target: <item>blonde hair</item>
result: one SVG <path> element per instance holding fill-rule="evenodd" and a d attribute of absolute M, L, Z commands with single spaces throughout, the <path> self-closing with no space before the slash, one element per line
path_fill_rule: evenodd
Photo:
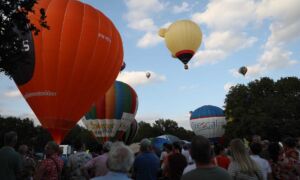
<path fill-rule="evenodd" d="M 253 160 L 251 159 L 247 150 L 241 139 L 234 139 L 230 142 L 230 146 L 232 154 L 233 161 L 234 161 L 239 165 L 241 172 L 242 172 L 249 175 L 255 175 L 260 171 L 259 168 Z"/>

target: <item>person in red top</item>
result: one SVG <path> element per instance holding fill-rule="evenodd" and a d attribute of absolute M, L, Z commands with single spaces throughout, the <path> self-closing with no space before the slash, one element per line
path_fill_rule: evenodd
<path fill-rule="evenodd" d="M 64 162 L 63 161 L 58 155 L 59 147 L 54 141 L 51 141 L 46 144 L 45 149 L 46 159 L 43 160 L 38 167 L 35 174 L 34 179 L 39 180 L 58 180 L 61 178 L 61 174 L 63 167 Z"/>
<path fill-rule="evenodd" d="M 283 177 L 283 179 L 293 180 L 297 180 L 300 179 L 300 168 L 299 157 L 299 153 L 296 149 L 296 139 L 292 138 L 286 138 L 284 141 L 284 154 L 281 156 L 280 157 L 279 162 L 281 166 L 281 177 Z"/>
<path fill-rule="evenodd" d="M 216 165 L 225 169 L 228 169 L 230 163 L 230 159 L 226 156 L 224 147 L 222 145 L 218 144 L 214 146 L 215 156 L 216 154 L 215 159 L 215 161 Z"/>

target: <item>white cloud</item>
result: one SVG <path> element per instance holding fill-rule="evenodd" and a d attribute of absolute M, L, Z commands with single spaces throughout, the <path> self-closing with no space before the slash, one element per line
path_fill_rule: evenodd
<path fill-rule="evenodd" d="M 120 73 L 117 79 L 119 81 L 121 81 L 127 83 L 132 86 L 144 85 L 158 82 L 162 82 L 166 80 L 166 77 L 163 75 L 158 74 L 152 71 L 126 71 L 121 73 Z M 146 73 L 148 72 L 151 73 L 151 77 L 149 78 L 146 77 Z"/>
<path fill-rule="evenodd" d="M 300 14 L 299 10 L 300 2 L 299 0 L 284 0 L 286 1 L 278 0 L 262 0 L 258 5 L 256 12 L 258 18 L 262 19 L 271 17 L 272 18 L 283 20 L 284 19 L 289 19 L 294 20 L 299 18 L 299 14 Z"/>
<path fill-rule="evenodd" d="M 145 1 L 137 0 L 125 0 L 125 2 L 127 6 L 130 10 L 134 10 L 146 13 L 149 12 L 153 11 L 156 12 L 164 9 L 164 4 L 163 4 L 158 0 L 149 0 Z"/>
<path fill-rule="evenodd" d="M 271 48 L 275 46 L 282 45 L 292 40 L 299 39 L 300 35 L 300 13 L 299 9 L 300 5 L 300 0 L 284 0 L 286 1 L 279 0 L 264 0 L 260 2 L 257 8 L 256 13 L 259 20 L 267 19 L 271 19 L 272 21 L 269 28 L 271 33 L 266 44 L 266 48 Z"/>
<path fill-rule="evenodd" d="M 147 32 L 143 37 L 138 40 L 137 46 L 141 48 L 145 48 L 149 47 L 154 46 L 163 41 L 163 39 L 156 34 L 158 33 L 151 32 Z"/>
<path fill-rule="evenodd" d="M 19 90 L 10 90 L 12 91 L 8 91 L 4 93 L 4 96 L 12 98 L 19 97 L 21 97 L 21 94 Z"/>
<path fill-rule="evenodd" d="M 155 23 L 153 19 L 153 17 L 159 13 L 163 10 L 164 10 L 168 3 L 164 3 L 159 0 L 149 0 L 145 1 L 137 0 L 125 0 L 125 3 L 128 9 L 127 13 L 125 14 L 125 18 L 128 22 L 128 27 L 134 30 L 142 31 L 146 33 L 139 39 L 137 43 L 137 47 L 144 48 L 154 46 L 163 41 L 164 40 L 157 35 L 158 27 Z M 169 25 L 171 23 L 167 23 L 163 26 Z"/>
<path fill-rule="evenodd" d="M 157 29 L 157 28 L 152 19 L 150 18 L 144 18 L 146 19 L 142 19 L 138 21 L 134 21 L 130 22 L 128 26 L 133 29 L 137 30 L 146 31 L 153 31 Z"/>
<path fill-rule="evenodd" d="M 206 61 L 201 61 L 201 58 L 196 58 L 194 65 L 200 65 L 208 63 L 215 63 L 225 58 L 236 51 L 241 49 L 250 47 L 257 41 L 257 37 L 251 37 L 244 33 L 239 33 L 247 30 L 251 24 L 258 24 L 265 20 L 269 20 L 270 24 L 269 28 L 270 34 L 264 46 L 264 51 L 256 64 L 249 66 L 247 75 L 257 75 L 269 70 L 275 70 L 296 63 L 296 61 L 291 59 L 291 52 L 284 50 L 282 45 L 284 45 L 293 40 L 300 38 L 300 13 L 299 9 L 300 5 L 300 0 L 288 0 L 284 1 L 280 0 L 264 0 L 260 1 L 252 0 L 213 0 L 208 3 L 204 12 L 199 12 L 192 15 L 192 20 L 196 21 L 197 23 L 204 24 L 211 29 L 211 32 L 205 41 L 205 50 L 199 52 L 198 57 L 209 59 Z M 237 77 L 237 70 L 230 70 Z"/>
<path fill-rule="evenodd" d="M 214 64 L 223 59 L 227 56 L 226 52 L 225 52 L 221 50 L 202 50 L 197 52 L 191 62 L 191 66 L 194 67 L 196 67 L 207 64 Z"/>
<path fill-rule="evenodd" d="M 205 45 L 206 49 L 218 49 L 222 50 L 226 52 L 234 51 L 245 48 L 251 47 L 257 40 L 257 38 L 253 37 L 247 37 L 247 34 L 235 33 L 231 31 L 215 31 L 209 35 L 205 41 Z"/>
<path fill-rule="evenodd" d="M 168 28 L 172 23 L 173 22 L 168 22 L 163 25 L 162 24 L 162 28 Z"/>
<path fill-rule="evenodd" d="M 252 65 L 247 67 L 248 69 L 247 76 L 257 76 L 265 73 L 272 70 L 280 69 L 288 67 L 297 63 L 299 63 L 295 60 L 291 59 L 292 52 L 288 51 L 285 50 L 278 47 L 274 47 L 274 48 L 267 50 L 266 50 L 258 60 L 257 64 Z"/>
<path fill-rule="evenodd" d="M 235 77 L 240 77 L 243 75 L 240 74 L 238 69 L 230 69 L 229 72 Z"/>
<path fill-rule="evenodd" d="M 177 5 L 173 6 L 173 13 L 177 14 L 180 13 L 186 12 L 190 10 L 189 5 L 187 2 L 182 2 L 182 4 L 181 5 Z"/>
<path fill-rule="evenodd" d="M 284 22 L 279 22 L 271 24 L 270 27 L 271 35 L 270 35 L 266 44 L 266 47 L 271 47 L 284 44 L 287 42 L 297 39 L 299 39 L 300 35 L 300 21 L 299 21 L 289 24 L 288 24 Z M 299 18 L 300 20 L 300 15 Z"/>
<path fill-rule="evenodd" d="M 254 16 L 256 8 L 254 0 L 214 0 L 207 4 L 206 10 L 202 13 L 196 13 L 192 15 L 192 20 L 198 23 L 205 23 L 209 27 L 213 29 L 222 30 L 235 30 L 240 29 L 246 27 L 249 23 L 255 19 L 255 16 Z"/>
<path fill-rule="evenodd" d="M 231 87 L 236 85 L 236 83 L 228 82 L 224 85 L 224 88 L 225 92 L 229 92 L 229 91 Z"/>
<path fill-rule="evenodd" d="M 128 8 L 128 12 L 125 15 L 125 17 L 128 22 L 128 26 L 133 29 L 143 31 L 149 31 L 157 29 L 152 18 L 149 16 L 153 13 L 157 13 L 164 9 L 165 5 L 158 0 L 149 0 L 145 1 L 137 0 L 125 0 L 125 4 L 126 4 Z"/>
<path fill-rule="evenodd" d="M 242 33 L 235 33 L 231 31 L 215 31 L 210 34 L 205 40 L 204 44 L 206 49 L 198 51 L 195 55 L 194 60 L 190 63 L 195 67 L 207 64 L 214 64 L 224 59 L 230 54 L 241 49 L 248 48 L 252 46 L 257 40 L 257 38 L 253 37 L 248 37 L 246 34 Z"/>
<path fill-rule="evenodd" d="M 193 66 L 198 66 L 206 64 L 213 64 L 218 62 L 224 59 L 233 53 L 242 49 L 252 47 L 255 42 L 257 42 L 257 37 L 249 36 L 243 32 L 243 28 L 247 27 L 251 22 L 254 22 L 255 18 L 254 14 L 256 9 L 256 4 L 254 0 L 241 0 L 237 1 L 227 0 L 213 0 L 208 3 L 205 11 L 196 13 L 192 15 L 192 20 L 198 23 L 207 25 L 211 30 L 209 35 L 204 39 L 204 43 L 205 49 L 197 52 Z"/>

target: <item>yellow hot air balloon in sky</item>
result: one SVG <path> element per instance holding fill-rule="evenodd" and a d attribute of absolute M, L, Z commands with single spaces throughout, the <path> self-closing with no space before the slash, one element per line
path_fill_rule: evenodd
<path fill-rule="evenodd" d="M 159 34 L 160 36 L 165 38 L 166 45 L 167 47 L 171 52 L 173 57 L 178 59 L 185 65 L 185 69 L 189 69 L 188 68 L 187 64 L 189 61 L 193 56 L 199 47 L 200 47 L 202 39 L 202 33 L 200 28 L 197 24 L 192 21 L 188 20 L 179 20 L 170 25 L 167 29 L 163 28 L 159 30 Z"/>

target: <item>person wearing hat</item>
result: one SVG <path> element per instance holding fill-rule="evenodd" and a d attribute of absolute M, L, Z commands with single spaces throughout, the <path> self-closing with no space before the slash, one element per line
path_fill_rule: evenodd
<path fill-rule="evenodd" d="M 160 167 L 160 160 L 152 150 L 152 145 L 150 140 L 148 139 L 143 139 L 140 143 L 140 150 L 141 152 L 136 158 L 133 165 L 135 178 L 137 180 L 155 180 L 157 179 L 157 175 L 159 171 Z"/>
<path fill-rule="evenodd" d="M 99 156 L 94 158 L 86 163 L 82 168 L 82 171 L 84 171 L 84 173 L 87 179 L 90 179 L 91 177 L 91 175 L 89 175 L 88 171 L 93 170 L 94 170 L 94 175 L 95 177 L 102 176 L 106 175 L 109 170 L 108 171 L 107 164 L 108 154 L 111 148 L 112 144 L 112 142 L 108 141 L 104 143 L 103 148 L 103 154 Z"/>

